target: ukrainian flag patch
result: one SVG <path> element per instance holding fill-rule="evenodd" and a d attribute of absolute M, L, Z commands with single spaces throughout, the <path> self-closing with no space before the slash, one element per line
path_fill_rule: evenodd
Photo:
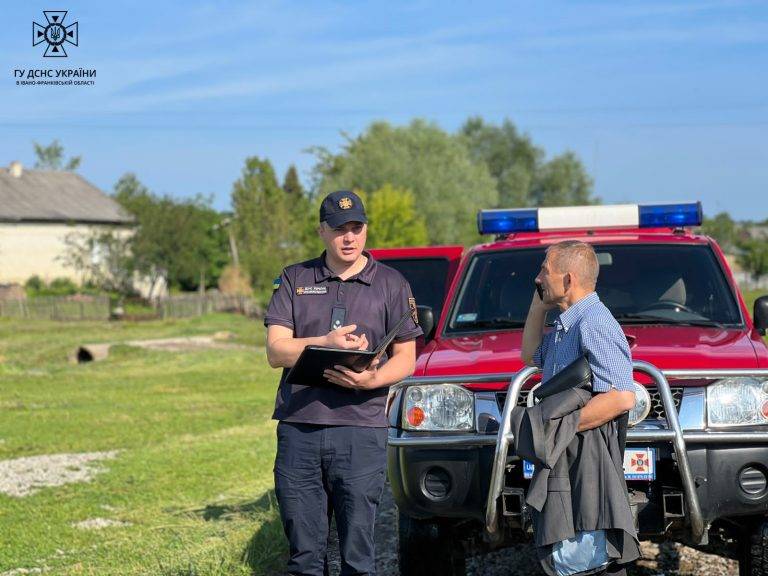
<path fill-rule="evenodd" d="M 281 285 L 282 283 L 282 279 L 280 276 L 273 281 L 273 291 L 278 289 Z"/>

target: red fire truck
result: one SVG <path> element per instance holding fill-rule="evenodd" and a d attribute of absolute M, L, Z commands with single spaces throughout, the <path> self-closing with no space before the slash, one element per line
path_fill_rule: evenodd
<path fill-rule="evenodd" d="M 682 204 L 602 206 L 480 211 L 478 217 L 479 233 L 494 235 L 496 240 L 464 250 L 459 246 L 373 250 L 375 257 L 400 270 L 411 283 L 425 334 L 414 375 L 391 390 L 389 409 L 388 476 L 398 508 L 400 566 L 402 575 L 464 574 L 466 556 L 530 539 L 531 528 L 524 497 L 532 469 L 509 450 L 509 418 L 511 407 L 531 402 L 530 389 L 537 384 L 539 369 L 523 366 L 520 356 L 522 332 L 537 273 L 548 245 L 569 238 L 592 243 L 600 263 L 597 293 L 622 326 L 633 354 L 636 403 L 631 413 L 624 467 L 633 511 L 641 539 L 668 539 L 738 558 L 742 574 L 768 576 L 768 351 L 762 337 L 768 326 L 768 296 L 759 297 L 750 316 L 724 256 L 714 239 L 693 232 L 703 219 L 700 203 Z"/>

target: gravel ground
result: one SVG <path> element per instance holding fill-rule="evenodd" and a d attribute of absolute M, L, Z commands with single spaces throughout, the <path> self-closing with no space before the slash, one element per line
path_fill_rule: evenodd
<path fill-rule="evenodd" d="M 0 492 L 13 497 L 24 497 L 34 493 L 40 489 L 46 487 L 60 486 L 65 484 L 90 481 L 102 469 L 96 464 L 100 461 L 116 457 L 117 451 L 103 452 L 43 455 L 0 461 Z"/>
<path fill-rule="evenodd" d="M 738 576 L 738 567 L 736 561 L 709 554 L 675 543 L 656 544 L 648 542 L 641 542 L 643 558 L 628 572 L 630 576 Z M 517 545 L 492 553 L 468 559 L 467 576 L 523 576 L 543 574 L 538 567 L 538 561 L 530 545 Z M 386 488 L 380 507 L 376 525 L 377 576 L 399 576 L 397 552 L 396 510 L 389 487 Z M 332 576 L 339 575 L 340 563 L 335 529 L 331 535 L 331 544 L 329 552 Z"/>

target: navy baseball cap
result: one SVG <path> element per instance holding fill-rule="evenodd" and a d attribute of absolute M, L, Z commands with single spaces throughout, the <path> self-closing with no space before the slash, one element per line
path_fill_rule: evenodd
<path fill-rule="evenodd" d="M 322 202 L 320 208 L 320 222 L 325 222 L 332 228 L 336 228 L 352 221 L 367 223 L 367 219 L 363 203 L 359 196 L 353 192 L 342 190 L 328 194 Z"/>

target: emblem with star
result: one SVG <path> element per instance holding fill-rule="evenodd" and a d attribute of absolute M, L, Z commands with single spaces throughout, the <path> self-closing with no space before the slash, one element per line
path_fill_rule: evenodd
<path fill-rule="evenodd" d="M 65 27 L 64 20 L 68 11 L 43 11 L 48 25 L 43 26 L 33 21 L 33 47 L 45 41 L 48 45 L 44 53 L 44 57 L 67 57 L 67 55 L 64 44 L 68 43 L 78 47 L 78 21 Z"/>

